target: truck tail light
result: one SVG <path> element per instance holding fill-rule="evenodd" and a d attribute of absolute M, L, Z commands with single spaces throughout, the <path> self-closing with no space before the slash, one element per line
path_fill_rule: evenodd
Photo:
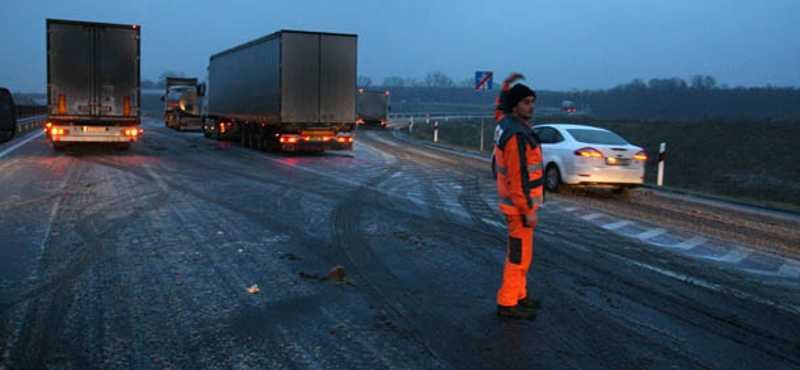
<path fill-rule="evenodd" d="M 52 136 L 63 135 L 68 133 L 68 130 L 66 130 L 58 128 L 52 128 L 50 132 Z"/>
<path fill-rule="evenodd" d="M 640 151 L 634 155 L 634 159 L 646 161 L 648 158 L 648 157 L 645 151 Z"/>
<path fill-rule="evenodd" d="M 603 158 L 603 154 L 601 152 L 594 148 L 590 147 L 585 147 L 575 151 L 574 154 L 577 156 L 581 156 L 587 158 Z"/>
<path fill-rule="evenodd" d="M 389 96 L 390 94 L 390 92 L 389 91 L 385 91 L 385 95 Z"/>
<path fill-rule="evenodd" d="M 138 129 L 128 129 L 124 130 L 124 136 L 134 137 L 138 136 L 140 132 Z"/>
<path fill-rule="evenodd" d="M 356 124 L 363 124 L 366 122 L 362 119 L 358 119 L 356 122 Z"/>
<path fill-rule="evenodd" d="M 383 120 L 380 122 L 382 123 L 380 124 L 385 126 L 387 122 L 384 120 Z"/>
<path fill-rule="evenodd" d="M 353 142 L 353 137 L 351 136 L 339 136 L 338 138 L 337 136 L 337 141 L 340 143 Z"/>
<path fill-rule="evenodd" d="M 123 99 L 123 115 L 126 116 L 130 116 L 131 114 L 131 107 L 130 98 L 129 96 L 125 96 Z"/>
<path fill-rule="evenodd" d="M 298 137 L 293 135 L 283 135 L 279 138 L 279 142 L 282 143 L 286 143 L 293 144 L 297 142 L 298 141 Z"/>
<path fill-rule="evenodd" d="M 59 114 L 66 114 L 66 96 L 63 94 L 59 94 L 58 97 L 58 110 Z"/>

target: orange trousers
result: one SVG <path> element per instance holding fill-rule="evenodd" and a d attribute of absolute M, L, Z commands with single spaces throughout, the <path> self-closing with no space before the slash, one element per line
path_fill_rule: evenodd
<path fill-rule="evenodd" d="M 497 295 L 497 301 L 498 305 L 507 306 L 514 306 L 518 304 L 518 300 L 525 298 L 527 294 L 526 289 L 526 276 L 532 259 L 533 237 L 533 228 L 524 226 L 524 219 L 523 215 L 506 215 L 506 219 L 508 224 L 508 234 L 507 251 L 503 275 L 503 281 Z"/>

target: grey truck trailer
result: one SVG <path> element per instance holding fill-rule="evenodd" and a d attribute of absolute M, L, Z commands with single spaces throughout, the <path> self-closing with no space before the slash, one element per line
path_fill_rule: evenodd
<path fill-rule="evenodd" d="M 367 125 L 374 125 L 382 127 L 386 127 L 389 113 L 389 91 L 371 91 L 360 88 L 357 106 L 358 114 L 357 123 Z"/>
<path fill-rule="evenodd" d="M 354 138 L 353 131 L 356 121 L 357 35 L 283 30 L 211 56 L 209 63 L 205 113 L 203 129 L 205 134 L 220 139 L 240 140 L 243 146 L 264 150 L 302 151 L 352 150 Z"/>
<path fill-rule="evenodd" d="M 165 104 L 164 118 L 165 126 L 179 131 L 188 130 L 198 130 L 201 128 L 202 92 L 202 85 L 198 85 L 198 80 L 195 78 L 166 77 L 165 93 L 162 99 Z"/>
<path fill-rule="evenodd" d="M 80 143 L 99 142 L 114 143 L 118 149 L 127 150 L 140 134 L 140 28 L 136 25 L 124 25 L 47 19 L 47 64 L 49 136 L 55 150 L 61 150 L 67 143 Z"/>

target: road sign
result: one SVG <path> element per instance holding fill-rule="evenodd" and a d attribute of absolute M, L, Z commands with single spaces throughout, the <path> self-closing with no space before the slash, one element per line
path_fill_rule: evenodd
<path fill-rule="evenodd" d="M 475 76 L 475 90 L 485 89 L 492 90 L 492 81 L 493 71 L 476 71 Z"/>

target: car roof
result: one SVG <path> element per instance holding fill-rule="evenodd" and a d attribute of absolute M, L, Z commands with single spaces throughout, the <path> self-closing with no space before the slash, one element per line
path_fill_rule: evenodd
<path fill-rule="evenodd" d="M 606 129 L 593 126 L 567 123 L 546 123 L 544 124 L 535 125 L 534 127 L 543 127 L 545 126 L 557 128 L 565 130 L 568 129 L 587 129 L 603 131 L 609 131 Z"/>

